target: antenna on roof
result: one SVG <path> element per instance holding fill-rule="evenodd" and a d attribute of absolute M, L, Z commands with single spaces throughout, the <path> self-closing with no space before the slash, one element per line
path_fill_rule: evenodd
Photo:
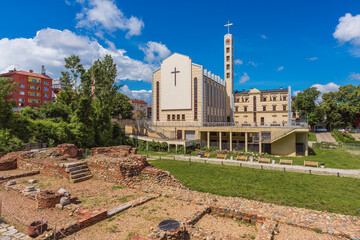
<path fill-rule="evenodd" d="M 46 70 L 44 65 L 42 65 L 41 73 L 42 75 L 46 75 Z"/>

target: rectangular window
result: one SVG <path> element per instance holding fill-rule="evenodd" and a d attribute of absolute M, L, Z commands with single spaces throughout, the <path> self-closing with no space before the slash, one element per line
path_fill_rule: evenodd
<path fill-rule="evenodd" d="M 46 85 L 49 85 L 49 82 L 48 81 L 44 81 L 45 86 Z"/>
<path fill-rule="evenodd" d="M 185 121 L 185 114 L 182 114 L 182 121 Z"/>
<path fill-rule="evenodd" d="M 50 90 L 46 87 L 44 87 L 44 91 L 47 91 Z"/>
<path fill-rule="evenodd" d="M 172 120 L 175 121 L 175 115 L 173 113 L 172 118 Z"/>
<path fill-rule="evenodd" d="M 227 70 L 230 70 L 230 64 L 227 64 L 226 67 Z"/>
<path fill-rule="evenodd" d="M 244 107 L 244 112 L 247 112 L 247 107 Z"/>
<path fill-rule="evenodd" d="M 47 98 L 48 98 L 48 94 L 44 94 L 44 97 Z"/>
<path fill-rule="evenodd" d="M 25 88 L 25 85 L 24 84 L 20 84 L 19 87 L 21 88 Z"/>
<path fill-rule="evenodd" d="M 266 106 L 263 106 L 263 111 L 266 111 Z"/>
<path fill-rule="evenodd" d="M 273 100 L 273 101 L 277 101 L 275 100 L 277 99 L 274 95 Z"/>
<path fill-rule="evenodd" d="M 286 111 L 286 105 L 283 105 L 283 111 Z"/>
<path fill-rule="evenodd" d="M 32 79 L 33 84 L 34 83 L 37 83 L 36 79 Z"/>
<path fill-rule="evenodd" d="M 263 99 L 264 103 L 266 101 L 266 97 L 264 97 Z"/>
<path fill-rule="evenodd" d="M 180 114 L 177 114 L 177 121 L 180 121 Z"/>
<path fill-rule="evenodd" d="M 49 102 L 45 100 L 44 103 L 45 104 L 47 104 Z"/>
<path fill-rule="evenodd" d="M 274 104 L 273 108 L 273 111 L 276 111 L 276 106 Z"/>
<path fill-rule="evenodd" d="M 286 101 L 287 99 L 287 97 L 285 95 L 283 98 L 283 101 Z"/>
<path fill-rule="evenodd" d="M 197 121 L 198 119 L 198 89 L 197 78 L 195 78 L 194 81 L 194 120 Z M 185 120 L 185 116 L 184 114 L 184 119 L 182 120 Z"/>
<path fill-rule="evenodd" d="M 25 92 L 24 91 L 20 91 L 19 94 L 21 95 L 25 95 Z"/>
<path fill-rule="evenodd" d="M 235 107 L 235 112 L 238 112 L 238 107 Z"/>
<path fill-rule="evenodd" d="M 230 78 L 230 73 L 227 73 L 226 76 L 228 78 Z"/>
<path fill-rule="evenodd" d="M 171 119 L 170 120 L 170 115 L 168 113 L 167 117 L 167 120 L 170 121 Z"/>
<path fill-rule="evenodd" d="M 226 53 L 229 53 L 230 52 L 230 48 L 228 46 L 226 49 Z"/>
<path fill-rule="evenodd" d="M 23 103 L 24 101 L 24 99 L 23 98 L 19 98 L 19 102 Z"/>
<path fill-rule="evenodd" d="M 226 56 L 226 61 L 230 61 L 230 56 Z"/>
<path fill-rule="evenodd" d="M 159 121 L 159 83 L 157 80 L 156 85 L 156 120 Z"/>

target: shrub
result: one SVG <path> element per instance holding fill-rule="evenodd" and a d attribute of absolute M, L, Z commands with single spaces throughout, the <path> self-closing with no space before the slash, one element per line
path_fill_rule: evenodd
<path fill-rule="evenodd" d="M 1 129 L 0 130 L 0 151 L 7 153 L 12 151 L 16 151 L 20 149 L 23 143 L 20 139 L 15 136 L 11 134 L 10 130 L 6 129 L 5 130 Z"/>
<path fill-rule="evenodd" d="M 335 129 L 334 131 L 333 129 L 332 135 L 336 140 L 337 142 L 344 143 L 352 143 L 359 144 L 360 146 L 360 141 L 355 140 L 355 138 L 351 135 L 347 133 L 341 133 L 339 130 Z"/>

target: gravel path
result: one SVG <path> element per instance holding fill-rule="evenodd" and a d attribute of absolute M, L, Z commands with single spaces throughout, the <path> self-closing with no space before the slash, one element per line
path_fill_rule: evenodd
<path fill-rule="evenodd" d="M 331 133 L 327 132 L 323 132 L 325 133 L 316 133 L 317 142 L 325 142 L 336 143 L 336 140 L 332 137 Z"/>

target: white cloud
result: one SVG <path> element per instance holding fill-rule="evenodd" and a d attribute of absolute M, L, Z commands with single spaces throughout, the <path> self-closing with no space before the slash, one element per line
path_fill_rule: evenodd
<path fill-rule="evenodd" d="M 298 90 L 297 91 L 293 91 L 293 95 L 292 93 L 293 96 L 297 96 L 299 92 L 300 93 L 302 91 Z"/>
<path fill-rule="evenodd" d="M 348 78 L 351 80 L 360 80 L 360 73 L 351 73 Z"/>
<path fill-rule="evenodd" d="M 128 38 L 132 36 L 141 35 L 141 32 L 144 27 L 144 22 L 140 19 L 136 17 L 132 16 L 128 19 L 121 10 L 117 6 L 114 0 L 89 0 L 85 1 L 76 1 L 82 5 L 82 11 L 76 15 L 77 24 L 76 27 L 82 28 L 93 29 L 97 34 L 100 38 L 103 34 L 103 30 L 113 32 L 119 29 L 127 32 L 126 37 Z"/>
<path fill-rule="evenodd" d="M 267 39 L 267 36 L 264 34 L 263 33 L 260 37 L 263 39 Z"/>
<path fill-rule="evenodd" d="M 320 84 L 315 84 L 310 87 L 316 87 L 318 90 L 319 91 L 323 94 L 324 93 L 333 92 L 338 90 L 340 86 L 332 82 L 329 83 L 324 85 Z"/>
<path fill-rule="evenodd" d="M 247 65 L 251 65 L 255 67 L 259 66 L 258 65 L 258 64 L 252 61 L 249 61 Z"/>
<path fill-rule="evenodd" d="M 239 81 L 239 83 L 244 83 L 250 80 L 250 78 L 246 72 L 244 72 L 244 73 L 241 77 Z"/>
<path fill-rule="evenodd" d="M 235 59 L 234 63 L 236 64 L 234 65 L 242 65 L 243 64 L 243 60 L 239 59 Z"/>
<path fill-rule="evenodd" d="M 309 57 L 311 58 L 307 58 L 307 60 L 312 61 L 318 60 L 318 57 Z"/>
<path fill-rule="evenodd" d="M 41 65 L 45 65 L 48 73 L 51 77 L 59 77 L 64 68 L 64 58 L 68 57 L 73 54 L 79 56 L 84 66 L 87 67 L 91 66 L 95 60 L 109 54 L 113 57 L 118 69 L 118 74 L 117 79 L 122 80 L 128 79 L 133 80 L 142 80 L 152 82 L 152 73 L 159 67 L 153 64 L 146 64 L 141 61 L 133 59 L 126 55 L 126 51 L 122 49 L 116 49 L 114 45 L 108 43 L 111 47 L 108 49 L 99 44 L 97 40 L 91 39 L 87 37 L 78 35 L 68 30 L 60 30 L 48 28 L 38 31 L 34 38 L 20 38 L 10 39 L 6 38 L 0 39 L 0 50 L 1 54 L 0 63 L 0 71 L 5 72 L 11 67 L 15 67 L 19 70 L 27 70 L 32 69 L 36 72 L 40 72 Z"/>
<path fill-rule="evenodd" d="M 277 68 L 277 70 L 278 72 L 284 70 L 284 66 L 281 66 Z"/>
<path fill-rule="evenodd" d="M 349 13 L 346 13 L 345 16 L 339 18 L 339 23 L 336 28 L 335 32 L 333 34 L 334 38 L 339 40 L 341 42 L 350 42 L 355 45 L 360 45 L 360 14 L 353 16 Z"/>
<path fill-rule="evenodd" d="M 159 62 L 170 55 L 171 52 L 170 51 L 166 46 L 166 45 L 159 43 L 150 41 L 144 46 L 140 46 L 139 49 L 143 51 L 145 54 L 144 60 L 150 63 L 157 63 Z"/>
<path fill-rule="evenodd" d="M 124 85 L 120 90 L 120 92 L 128 96 L 129 98 L 134 99 L 139 99 L 143 100 L 148 103 L 148 105 L 152 104 L 152 90 L 130 90 L 128 86 L 126 85 Z"/>

